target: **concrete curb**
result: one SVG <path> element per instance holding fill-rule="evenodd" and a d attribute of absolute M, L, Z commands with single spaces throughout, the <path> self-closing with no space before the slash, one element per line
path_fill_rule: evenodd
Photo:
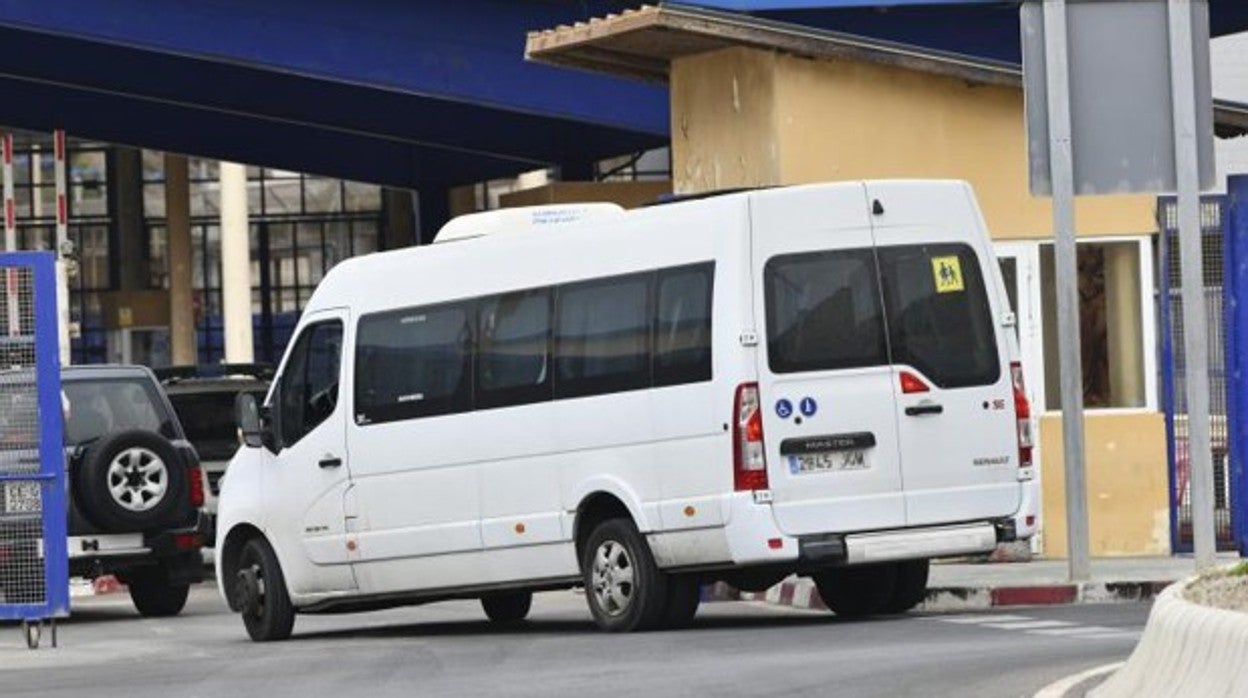
<path fill-rule="evenodd" d="M 1183 598 L 1182 591 L 1193 579 L 1170 586 L 1159 596 L 1152 609 L 1142 638 L 1124 667 L 1087 695 L 1093 698 L 1195 696 L 1248 696 L 1248 671 L 1244 671 L 1243 663 L 1248 654 L 1248 613 L 1218 609 L 1193 603 Z"/>
<path fill-rule="evenodd" d="M 1123 581 L 1021 586 L 985 586 L 937 587 L 929 588 L 925 601 L 917 609 L 929 612 L 951 612 L 1015 606 L 1060 605 L 1082 603 L 1106 603 L 1146 601 L 1157 597 L 1170 583 L 1150 581 Z M 721 582 L 704 588 L 703 601 L 760 601 L 782 606 L 822 611 L 827 609 L 812 580 L 806 578 L 789 578 L 764 592 L 743 592 Z"/>

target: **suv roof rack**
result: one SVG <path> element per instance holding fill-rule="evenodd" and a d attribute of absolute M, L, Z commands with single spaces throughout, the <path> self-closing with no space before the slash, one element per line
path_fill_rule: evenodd
<path fill-rule="evenodd" d="M 263 380 L 271 380 L 274 376 L 276 371 L 273 365 L 261 363 L 222 363 L 218 364 L 173 366 L 153 369 L 154 374 L 163 383 L 174 383 L 185 380 L 216 378 L 222 378 L 232 376 L 248 376 Z"/>

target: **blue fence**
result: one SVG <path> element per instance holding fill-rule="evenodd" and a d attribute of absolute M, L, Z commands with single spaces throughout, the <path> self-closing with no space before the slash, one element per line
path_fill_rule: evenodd
<path fill-rule="evenodd" d="M 1230 329 L 1227 346 L 1227 372 L 1230 384 L 1229 417 L 1229 438 L 1231 457 L 1229 477 L 1231 490 L 1232 524 L 1236 546 L 1241 556 L 1248 556 L 1248 479 L 1244 472 L 1244 454 L 1248 452 L 1248 176 L 1235 176 L 1228 179 L 1228 194 L 1224 219 L 1224 237 L 1226 241 L 1226 261 L 1227 313 Z"/>
<path fill-rule="evenodd" d="M 66 537 L 67 514 L 56 300 L 57 289 L 55 263 L 51 252 L 0 253 L 0 620 L 39 621 L 69 615 Z"/>

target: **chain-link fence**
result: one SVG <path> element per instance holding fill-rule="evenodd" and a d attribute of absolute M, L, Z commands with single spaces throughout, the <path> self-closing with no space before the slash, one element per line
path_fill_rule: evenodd
<path fill-rule="evenodd" d="M 67 560 L 65 548 L 66 518 L 59 365 L 57 346 L 55 264 L 49 253 L 0 253 L 0 619 L 31 621 L 68 614 Z"/>
<path fill-rule="evenodd" d="M 1163 399 L 1166 414 L 1171 488 L 1171 525 L 1172 547 L 1175 552 L 1192 551 L 1191 470 L 1188 420 L 1185 342 L 1176 201 L 1171 197 L 1159 200 L 1159 222 L 1162 233 L 1158 303 Z M 1214 493 L 1216 537 L 1219 550 L 1234 550 L 1236 545 L 1232 523 L 1230 484 L 1231 451 L 1228 417 L 1228 390 L 1226 351 L 1229 333 L 1225 302 L 1223 224 L 1224 196 L 1210 196 L 1202 199 L 1201 214 L 1204 293 L 1207 327 L 1210 433 L 1215 489 Z"/>

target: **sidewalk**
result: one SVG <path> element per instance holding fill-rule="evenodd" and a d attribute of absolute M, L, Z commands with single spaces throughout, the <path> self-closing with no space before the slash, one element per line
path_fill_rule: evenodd
<path fill-rule="evenodd" d="M 1010 606 L 1147 601 L 1158 595 L 1166 586 L 1195 574 L 1194 562 L 1190 556 L 1137 558 L 1103 558 L 1091 560 L 1091 581 L 1075 584 L 1068 581 L 1068 563 L 1064 560 L 1038 560 L 1027 562 L 993 563 L 933 563 L 930 574 L 927 598 L 918 610 L 933 612 L 946 612 Z M 708 588 L 705 600 L 751 600 L 801 608 L 826 609 L 810 579 L 792 577 L 763 593 L 739 592 L 720 583 Z M 1219 555 L 1219 564 L 1230 563 L 1239 559 L 1235 554 Z"/>

